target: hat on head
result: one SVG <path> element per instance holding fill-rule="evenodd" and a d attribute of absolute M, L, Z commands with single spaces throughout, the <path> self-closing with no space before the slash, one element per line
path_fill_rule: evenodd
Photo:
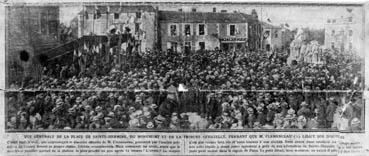
<path fill-rule="evenodd" d="M 301 106 L 308 106 L 308 105 L 304 100 L 301 104 Z"/>
<path fill-rule="evenodd" d="M 146 126 L 146 128 L 150 129 L 154 128 L 154 123 L 150 121 L 149 121 Z"/>
<path fill-rule="evenodd" d="M 60 98 L 59 97 L 56 101 L 56 104 L 59 105 L 60 105 L 64 103 L 62 99 Z"/>
<path fill-rule="evenodd" d="M 167 90 L 168 92 L 168 94 L 175 94 L 177 90 L 176 89 L 172 84 Z"/>
<path fill-rule="evenodd" d="M 361 122 L 359 119 L 355 117 L 355 118 L 352 119 L 351 124 L 352 125 L 356 124 L 360 124 Z"/>
<path fill-rule="evenodd" d="M 82 102 L 82 98 L 81 97 L 77 97 L 76 100 L 77 103 Z"/>
<path fill-rule="evenodd" d="M 112 118 L 116 117 L 115 116 L 114 112 L 109 112 L 107 116 Z"/>
<path fill-rule="evenodd" d="M 159 115 L 154 118 L 155 122 L 162 123 L 166 120 L 166 118 L 159 114 Z"/>
<path fill-rule="evenodd" d="M 156 109 L 158 106 L 156 104 L 152 104 L 149 106 L 153 109 Z"/>
<path fill-rule="evenodd" d="M 102 107 L 101 106 L 97 106 L 95 109 L 96 112 L 98 112 L 102 111 Z"/>

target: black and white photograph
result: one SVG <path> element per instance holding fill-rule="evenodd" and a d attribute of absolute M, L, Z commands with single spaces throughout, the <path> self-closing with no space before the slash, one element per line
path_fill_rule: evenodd
<path fill-rule="evenodd" d="M 365 31 L 364 10 L 362 5 L 354 4 L 245 3 L 167 2 L 85 2 L 81 3 L 33 4 L 29 5 L 19 4 L 5 6 L 5 117 L 5 132 L 85 131 L 90 132 L 100 131 L 109 132 L 119 131 L 136 132 L 146 131 L 175 132 L 236 132 L 240 131 L 303 132 L 340 132 L 359 133 L 365 130 L 364 92 L 365 66 L 364 37 Z"/>

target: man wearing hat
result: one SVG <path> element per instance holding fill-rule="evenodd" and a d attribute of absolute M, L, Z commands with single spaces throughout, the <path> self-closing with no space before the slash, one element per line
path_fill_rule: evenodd
<path fill-rule="evenodd" d="M 326 123 L 328 128 L 331 128 L 332 126 L 333 121 L 335 112 L 336 112 L 337 107 L 336 100 L 335 102 L 333 97 L 330 97 L 328 103 L 329 103 L 326 110 L 325 115 L 326 113 L 326 119 L 327 123 Z"/>
<path fill-rule="evenodd" d="M 168 117 L 173 113 L 171 112 L 177 111 L 179 105 L 176 99 L 176 89 L 173 87 L 169 87 L 168 89 L 167 98 L 160 104 L 159 108 L 158 113 L 164 116 L 168 116 Z"/>
<path fill-rule="evenodd" d="M 304 116 L 305 118 L 309 118 L 311 115 L 311 111 L 308 107 L 308 104 L 304 101 L 303 101 L 300 106 L 300 108 L 297 113 L 297 116 Z"/>

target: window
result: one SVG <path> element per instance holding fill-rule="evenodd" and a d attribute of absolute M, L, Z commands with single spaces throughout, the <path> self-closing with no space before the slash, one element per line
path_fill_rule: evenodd
<path fill-rule="evenodd" d="M 264 39 L 265 39 L 269 37 L 270 35 L 270 31 L 269 30 L 265 31 L 265 33 L 263 34 L 264 36 L 263 35 Z"/>
<path fill-rule="evenodd" d="M 58 21 L 54 20 L 50 21 L 49 22 L 49 34 L 57 34 L 58 30 Z"/>
<path fill-rule="evenodd" d="M 270 51 L 270 44 L 267 44 L 266 46 L 266 50 L 269 51 Z"/>
<path fill-rule="evenodd" d="M 334 49 L 335 47 L 335 46 L 334 42 L 331 42 L 331 48 Z"/>
<path fill-rule="evenodd" d="M 136 12 L 136 18 L 141 18 L 141 12 Z"/>
<path fill-rule="evenodd" d="M 332 34 L 332 36 L 335 35 L 335 30 L 332 30 L 331 36 Z"/>
<path fill-rule="evenodd" d="M 177 52 L 178 43 L 176 42 L 171 42 L 170 45 L 170 50 L 174 52 Z"/>
<path fill-rule="evenodd" d="M 213 11 L 214 12 L 216 12 L 216 8 L 214 6 Z"/>
<path fill-rule="evenodd" d="M 97 9 L 94 15 L 94 19 L 99 19 L 101 16 L 101 12 L 98 10 Z"/>
<path fill-rule="evenodd" d="M 335 23 L 337 21 L 334 19 L 333 18 L 332 23 Z"/>
<path fill-rule="evenodd" d="M 351 17 L 349 17 L 348 20 L 350 22 L 352 22 L 353 18 Z"/>
<path fill-rule="evenodd" d="M 205 50 L 205 42 L 199 42 L 200 51 L 201 50 Z"/>
<path fill-rule="evenodd" d="M 353 45 L 351 41 L 349 44 L 349 50 L 352 50 L 353 49 Z"/>
<path fill-rule="evenodd" d="M 188 24 L 187 23 L 184 27 L 184 33 L 186 36 L 190 36 L 191 34 L 191 26 Z"/>
<path fill-rule="evenodd" d="M 352 36 L 353 35 L 353 31 L 351 30 L 349 30 L 349 36 Z"/>
<path fill-rule="evenodd" d="M 276 31 L 274 32 L 275 38 L 278 38 L 278 31 Z"/>
<path fill-rule="evenodd" d="M 196 12 L 196 8 L 192 8 L 192 12 Z"/>
<path fill-rule="evenodd" d="M 40 23 L 41 27 L 41 31 L 39 31 L 43 34 L 46 34 L 47 32 L 47 13 L 43 13 L 45 12 L 41 13 L 41 22 Z"/>
<path fill-rule="evenodd" d="M 119 19 L 119 13 L 114 13 L 114 19 Z"/>
<path fill-rule="evenodd" d="M 191 42 L 185 42 L 185 51 L 186 53 L 190 53 L 191 49 Z"/>
<path fill-rule="evenodd" d="M 169 30 L 170 37 L 171 36 L 177 36 L 177 26 L 173 24 L 174 25 L 170 25 Z"/>
<path fill-rule="evenodd" d="M 86 11 L 84 15 L 86 19 L 89 19 L 89 15 L 87 11 Z"/>
<path fill-rule="evenodd" d="M 229 35 L 231 36 L 235 36 L 236 32 L 236 26 L 234 25 L 230 25 L 229 30 Z"/>
<path fill-rule="evenodd" d="M 205 35 L 205 24 L 199 24 L 199 29 L 198 32 L 199 30 L 199 35 Z"/>
<path fill-rule="evenodd" d="M 328 18 L 327 23 L 331 23 L 331 20 L 329 19 Z"/>

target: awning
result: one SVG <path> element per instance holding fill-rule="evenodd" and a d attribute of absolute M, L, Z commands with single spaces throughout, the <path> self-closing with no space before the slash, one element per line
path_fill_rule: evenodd
<path fill-rule="evenodd" d="M 222 43 L 243 43 L 247 41 L 247 38 L 221 38 L 218 40 Z"/>

